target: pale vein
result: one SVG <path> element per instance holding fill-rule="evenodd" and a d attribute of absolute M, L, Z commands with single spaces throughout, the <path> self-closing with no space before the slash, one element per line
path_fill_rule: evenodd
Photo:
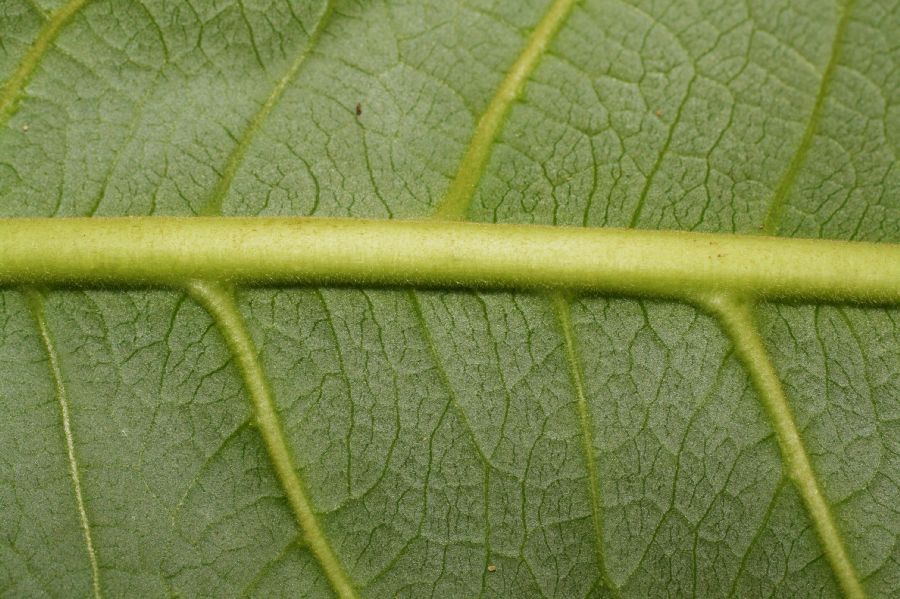
<path fill-rule="evenodd" d="M 333 12 L 333 1 L 329 0 L 313 31 L 309 37 L 304 47 L 285 72 L 277 81 L 265 101 L 248 122 L 228 157 L 221 177 L 199 212 L 205 215 L 217 215 L 221 213 L 223 201 L 254 137 L 277 104 L 290 84 L 294 81 L 312 50 L 317 43 Z"/>
<path fill-rule="evenodd" d="M 554 294 L 551 299 L 557 316 L 564 341 L 567 361 L 571 378 L 576 395 L 576 404 L 581 432 L 582 443 L 588 477 L 595 542 L 596 559 L 604 585 L 616 597 L 621 596 L 610 576 L 606 567 L 603 550 L 603 533 L 602 500 L 599 471 L 596 461 L 593 444 L 593 427 L 590 410 L 584 388 L 584 380 L 575 333 L 571 320 L 569 301 L 559 294 Z"/>
<path fill-rule="evenodd" d="M 571 11 L 576 0 L 555 0 L 532 33 L 522 51 L 507 73 L 485 111 L 481 116 L 455 176 L 435 213 L 436 218 L 455 219 L 465 219 L 474 193 L 492 151 L 494 142 L 504 123 L 512 103 L 519 97 L 529 78 L 539 63 L 551 41 Z"/>
<path fill-rule="evenodd" d="M 84 502 L 78 464 L 75 454 L 74 442 L 70 418 L 67 394 L 63 381 L 60 363 L 45 315 L 43 297 L 36 291 L 27 289 L 24 293 L 29 308 L 39 331 L 42 342 L 48 356 L 51 375 L 53 379 L 60 410 L 66 447 L 69 472 L 73 487 L 81 527 L 91 570 L 93 596 L 98 599 L 101 597 L 99 566 L 92 538 L 91 529 Z"/>
<path fill-rule="evenodd" d="M 782 177 L 770 202 L 763 226 L 764 233 L 768 235 L 776 235 L 781 222 L 788 194 L 807 156 L 820 121 L 826 99 L 841 52 L 844 37 L 849 21 L 850 12 L 855 0 L 848 0 L 842 7 L 840 18 L 837 25 L 829 59 L 820 81 L 820 86 L 808 121 L 799 145 Z"/>
<path fill-rule="evenodd" d="M 54 41 L 62 28 L 83 6 L 87 4 L 88 0 L 71 0 L 53 12 L 24 56 L 16 70 L 0 89 L 0 126 L 5 123 L 15 110 L 16 104 L 25 86 L 29 81 L 47 50 Z"/>
<path fill-rule="evenodd" d="M 72 483 L 81 526 L 91 570 L 92 590 L 94 598 L 101 598 L 99 566 L 94 548 L 90 525 L 84 502 L 69 413 L 68 400 L 57 355 L 45 316 L 42 297 L 38 292 L 27 289 L 24 293 L 30 310 L 38 328 L 42 342 L 47 353 L 61 414 L 70 476 Z M 50 46 L 55 40 L 63 27 L 89 0 L 71 0 L 48 16 L 43 11 L 39 11 L 47 20 L 11 77 L 0 87 L 0 126 L 4 125 L 15 111 L 18 99 Z"/>
<path fill-rule="evenodd" d="M 724 296 L 713 298 L 706 303 L 706 308 L 716 315 L 723 329 L 731 340 L 739 357 L 747 370 L 775 432 L 787 476 L 792 480 L 800 495 L 821 541 L 823 550 L 840 587 L 849 599 L 861 599 L 866 596 L 859 577 L 846 549 L 842 538 L 808 456 L 780 380 L 753 319 L 752 309 L 747 303 Z"/>
<path fill-rule="evenodd" d="M 255 418 L 279 480 L 292 508 L 303 536 L 337 595 L 343 598 L 356 598 L 357 593 L 349 577 L 318 522 L 293 459 L 288 440 L 282 425 L 267 378 L 243 318 L 230 291 L 214 283 L 198 282 L 189 285 L 189 293 L 213 316 L 237 364 L 251 400 Z M 201 215 L 221 215 L 224 198 L 255 136 L 283 96 L 287 88 L 296 78 L 319 39 L 333 12 L 333 1 L 329 0 L 314 29 L 303 48 L 275 84 L 264 102 L 248 122 L 228 157 L 220 179 L 201 209 Z"/>
<path fill-rule="evenodd" d="M 317 521 L 297 471 L 263 371 L 248 331 L 230 293 L 215 284 L 197 283 L 191 286 L 191 295 L 210 312 L 235 357 L 253 403 L 255 416 L 273 463 L 309 546 L 318 559 L 338 595 L 352 598 L 356 594 Z M 849 597 L 863 597 L 864 593 L 813 472 L 777 376 L 756 329 L 748 306 L 726 301 L 716 306 L 717 314 L 743 360 L 773 422 L 789 475 L 797 486 L 823 542 L 824 549 L 842 588 Z M 556 0 L 530 37 L 524 49 L 507 74 L 480 120 L 456 175 L 435 215 L 444 218 L 464 218 L 493 146 L 509 110 L 542 57 L 547 46 L 572 8 L 574 0 Z M 222 177 L 204 207 L 203 213 L 220 213 L 223 199 L 254 136 L 299 71 L 332 11 L 330 2 L 302 53 L 296 58 L 249 123 L 228 158 Z M 837 61 L 852 1 L 843 9 L 832 50 L 811 115 L 797 151 L 780 181 L 765 220 L 765 232 L 774 233 L 780 220 L 787 195 L 812 142 Z M 44 315 L 41 296 L 31 291 L 27 297 L 47 350 L 61 408 L 72 479 L 92 569 L 95 596 L 99 596 L 99 573 L 82 496 L 69 419 L 67 401 L 55 352 Z M 64 24 L 88 1 L 72 0 L 53 13 L 12 77 L 0 90 L 0 123 L 11 115 L 21 91 Z M 593 520 L 599 544 L 601 537 L 600 492 L 590 440 L 590 421 L 567 303 L 557 296 L 554 301 L 562 330 L 576 395 L 590 482 Z M 607 587 L 613 588 L 603 567 L 602 555 L 598 545 L 598 558 Z"/>
<path fill-rule="evenodd" d="M 216 283 L 210 282 L 192 282 L 188 287 L 189 293 L 212 317 L 235 361 L 250 399 L 256 425 L 265 444 L 272 464 L 294 514 L 304 540 L 319 563 L 335 593 L 343 599 L 355 599 L 358 595 L 349 577 L 330 544 L 309 500 L 304 484 L 298 473 L 285 431 L 276 407 L 274 397 L 253 341 L 231 291 Z"/>
<path fill-rule="evenodd" d="M 526 83 L 543 56 L 547 47 L 571 11 L 575 0 L 556 0 L 549 8 L 530 36 L 519 56 L 509 69 L 485 111 L 480 118 L 467 149 L 460 162 L 456 175 L 436 209 L 433 216 L 438 219 L 466 220 L 473 195 L 492 151 L 494 142 L 505 121 L 511 105 L 520 95 Z M 422 327 L 434 360 L 442 374 L 453 401 L 472 437 L 473 443 L 485 467 L 484 499 L 486 514 L 488 510 L 490 465 L 478 446 L 474 433 L 469 425 L 464 412 L 455 400 L 455 395 L 441 366 L 437 349 L 415 294 L 410 293 L 410 297 Z M 485 548 L 488 560 L 490 557 L 490 522 L 488 518 L 485 537 Z"/>
<path fill-rule="evenodd" d="M 485 514 L 485 532 L 484 536 L 485 554 L 485 568 L 482 574 L 482 587 L 479 597 L 483 596 L 486 583 L 487 568 L 492 552 L 490 542 L 490 532 L 491 528 L 490 515 L 490 478 L 491 464 L 479 445 L 474 430 L 445 369 L 435 341 L 425 318 L 421 305 L 415 293 L 409 290 L 408 295 L 411 306 L 416 318 L 422 329 L 426 346 L 440 380 L 448 394 L 449 402 L 457 412 L 458 416 L 472 443 L 474 449 L 484 470 L 483 489 L 483 498 Z"/>

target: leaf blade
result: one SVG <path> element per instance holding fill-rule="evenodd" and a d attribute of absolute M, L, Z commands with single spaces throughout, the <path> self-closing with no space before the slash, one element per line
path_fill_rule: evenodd
<path fill-rule="evenodd" d="M 369 594 L 570 596 L 600 592 L 587 491 L 564 347 L 547 306 L 519 294 L 421 294 L 422 309 L 474 434 L 499 453 L 488 487 L 457 412 L 443 412 L 450 404 L 403 293 L 326 291 L 328 311 L 299 290 L 241 294 L 241 307 L 278 388 L 279 409 L 298 427 L 289 432 L 326 528 Z M 671 10 L 598 1 L 579 3 L 508 114 L 471 207 L 476 220 L 598 225 L 627 223 L 642 188 L 646 190 L 639 226 L 753 233 L 803 131 L 801 111 L 814 104 L 835 22 L 827 3 L 774 18 L 763 6 L 730 4 L 718 12 L 686 4 Z M 291 545 L 292 522 L 259 443 L 239 427 L 246 416 L 240 381 L 202 314 L 169 295 L 132 293 L 52 294 L 47 309 L 71 383 L 76 430 L 85 430 L 85 497 L 115 515 L 146 510 L 154 519 L 108 519 L 97 528 L 111 589 L 220 594 L 239 588 L 266 594 L 294 585 L 310 597 L 329 592 L 308 551 Z M 837 592 L 804 525 L 799 497 L 779 486 L 777 453 L 752 406 L 756 400 L 713 324 L 692 310 L 653 302 L 577 300 L 571 314 L 584 352 L 587 396 L 615 398 L 590 404 L 609 500 L 607 553 L 611 575 L 629 596 L 661 593 L 826 596 Z M 7 215 L 87 214 L 96 201 L 97 214 L 191 214 L 212 194 L 242 132 L 306 38 L 295 29 L 269 29 L 252 4 L 224 3 L 221 15 L 185 12 L 179 25 L 167 19 L 169 8 L 151 1 L 124 11 L 120 31 L 99 1 L 79 14 L 58 37 L 0 139 L 0 210 Z M 474 124 L 547 2 L 473 6 L 340 5 L 297 84 L 288 86 L 235 169 L 221 206 L 228 214 L 428 215 L 446 191 Z M 847 25 L 845 46 L 783 216 L 786 234 L 897 241 L 890 67 L 890 6 L 860 1 Z M 824 357 L 801 374 L 789 351 L 772 354 L 803 427 L 808 381 L 839 407 L 872 394 L 874 405 L 888 411 L 897 393 L 887 374 L 897 344 L 892 310 L 849 311 L 851 321 L 874 340 L 864 364 L 841 350 L 853 337 L 827 309 L 817 323 L 800 310 L 762 306 L 765 340 L 815 356 L 807 337 L 819 327 Z M 866 513 L 891 522 L 889 470 L 878 470 L 834 515 L 842 524 L 864 521 L 847 539 L 873 594 L 892 594 L 890 530 L 867 525 Z M 839 422 L 863 445 L 885 453 L 892 429 L 872 414 L 845 421 L 812 414 L 809 440 L 815 468 L 844 490 L 861 469 L 857 445 L 838 442 Z M 96 397 L 140 415 L 125 428 L 143 439 L 135 445 L 108 425 L 123 416 Z M 111 474 L 132 468 L 154 491 L 142 500 Z M 314 24 L 319 6 L 297 1 L 287 22 Z M 120 533 L 147 534 L 157 523 L 149 548 L 129 546 Z M 338 372 L 310 353 L 312 347 L 336 362 L 336 347 L 346 363 Z M 168 498 L 167 479 L 184 499 L 177 517 Z M 151 545 L 168 546 L 183 564 L 166 562 Z M 148 322 L 146 336 L 129 333 L 129 322 Z M 336 325 L 331 338 L 319 332 L 327 314 Z M 228 45 L 200 30 L 231 33 Z M 200 407 L 213 396 L 223 400 L 216 410 Z M 177 454 L 186 473 L 165 466 Z M 199 101 L 210 96 L 227 99 L 215 107 Z M 156 458 L 130 463 L 129 452 Z M 865 432 L 883 430 L 881 446 Z M 199 481 L 185 493 L 182 476 Z M 119 444 L 100 444 L 92 430 Z M 499 567 L 486 573 L 485 554 Z M 842 380 L 841 361 L 854 365 Z"/>

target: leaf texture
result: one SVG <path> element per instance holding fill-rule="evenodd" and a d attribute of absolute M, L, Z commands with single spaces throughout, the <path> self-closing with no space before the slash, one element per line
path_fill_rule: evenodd
<path fill-rule="evenodd" d="M 239 355 L 217 316 L 184 292 L 165 290 L 1 290 L 0 301 L 0 594 L 6 596 L 138 596 L 671 597 L 839 597 L 852 579 L 872 598 L 900 594 L 900 314 L 897 307 L 762 304 L 751 314 L 846 555 L 846 573 L 824 547 L 819 519 L 792 474 L 771 414 L 736 340 L 712 314 L 687 304 L 608 297 L 549 297 L 527 293 L 343 288 L 236 289 L 235 306 L 269 390 L 282 437 L 320 536 L 311 538 L 272 459 Z M 469 1 L 224 0 L 217 1 L 9 0 L 0 11 L 0 216 L 225 215 L 302 215 L 398 218 L 449 216 L 479 221 L 671 229 L 900 242 L 900 4 L 893 0 L 834 2 Z M 334 554 L 323 560 L 319 540 Z"/>

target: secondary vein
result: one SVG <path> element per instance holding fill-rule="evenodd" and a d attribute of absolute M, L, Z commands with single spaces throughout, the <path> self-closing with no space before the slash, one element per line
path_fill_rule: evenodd
<path fill-rule="evenodd" d="M 275 84 L 265 101 L 248 122 L 228 157 L 221 177 L 208 198 L 200 210 L 202 215 L 217 215 L 221 213 L 224 199 L 253 139 L 282 97 L 287 88 L 296 78 L 329 21 L 333 12 L 334 0 L 329 0 L 314 29 L 303 48 Z"/>
<path fill-rule="evenodd" d="M 442 360 L 435 341 L 426 320 L 419 300 L 415 293 L 411 290 L 406 293 L 414 314 L 422 330 L 428 352 L 437 374 L 448 395 L 448 407 L 452 406 L 456 412 L 469 438 L 483 468 L 484 474 L 482 489 L 482 499 L 484 503 L 485 517 L 484 547 L 485 551 L 485 564 L 482 574 L 482 587 L 478 597 L 483 596 L 486 585 L 487 568 L 492 555 L 492 551 L 490 542 L 491 536 L 490 499 L 490 472 L 492 466 L 487 456 L 481 448 L 470 421 L 459 400 L 456 390 L 451 382 Z"/>
<path fill-rule="evenodd" d="M 432 216 L 437 219 L 466 220 L 473 194 L 481 178 L 496 137 L 503 125 L 511 105 L 520 95 L 528 79 L 540 61 L 548 45 L 572 9 L 575 0 L 556 0 L 549 8 L 530 36 L 523 50 L 508 71 L 478 123 L 466 151 L 461 160 L 455 177 Z M 422 328 L 435 364 L 450 394 L 451 401 L 459 413 L 472 438 L 473 444 L 485 468 L 484 497 L 486 516 L 485 547 L 487 561 L 491 555 L 490 539 L 489 496 L 490 464 L 478 445 L 477 440 L 456 397 L 448 378 L 442 367 L 438 351 L 415 294 L 410 292 L 409 297 Z M 482 579 L 482 594 L 487 571 L 486 567 Z"/>
<path fill-rule="evenodd" d="M 49 47 L 54 41 L 62 28 L 89 0 L 71 0 L 53 12 L 24 56 L 16 70 L 0 89 L 0 127 L 4 124 L 15 111 L 16 103 L 24 87 L 30 79 Z"/>
<path fill-rule="evenodd" d="M 614 597 L 620 597 L 619 589 L 614 585 L 606 567 L 603 549 L 603 532 L 602 499 L 599 472 L 594 452 L 593 441 L 593 426 L 589 407 L 584 388 L 584 380 L 575 333 L 571 320 L 570 302 L 559 294 L 554 294 L 551 298 L 558 320 L 564 341 L 569 372 L 576 394 L 576 404 L 581 432 L 582 446 L 585 457 L 585 465 L 588 477 L 597 564 L 604 584 Z"/>
<path fill-rule="evenodd" d="M 316 517 L 293 459 L 289 442 L 283 428 L 265 372 L 243 318 L 230 291 L 216 283 L 196 282 L 189 285 L 189 292 L 213 317 L 237 363 L 249 395 L 255 418 L 279 480 L 291 506 L 303 537 L 319 564 L 336 594 L 343 598 L 356 598 L 357 592 L 343 566 L 332 548 Z M 297 77 L 333 14 L 334 0 L 328 0 L 324 10 L 303 48 L 276 82 L 265 101 L 247 123 L 228 156 L 221 177 L 200 210 L 202 215 L 221 215 L 225 196 L 255 136 L 283 96 L 287 88 Z"/>
<path fill-rule="evenodd" d="M 273 394 L 250 333 L 231 291 L 215 282 L 194 281 L 188 285 L 188 291 L 192 298 L 211 315 L 235 361 L 250 399 L 254 415 L 254 420 L 261 434 L 277 476 L 294 514 L 304 540 L 319 563 L 326 577 L 337 596 L 343 599 L 355 599 L 358 595 L 352 582 L 331 546 L 315 513 L 297 469 L 282 422 L 277 410 Z"/>
<path fill-rule="evenodd" d="M 818 126 L 824 107 L 824 103 L 828 93 L 841 52 L 851 10 L 855 0 L 847 0 L 842 7 L 841 14 L 837 25 L 829 59 L 820 81 L 820 86 L 801 141 L 788 166 L 780 179 L 769 205 L 763 226 L 763 232 L 768 235 L 776 235 L 782 219 L 788 194 L 807 155 Z"/>
<path fill-rule="evenodd" d="M 549 44 L 571 11 L 576 0 L 555 0 L 532 33 L 522 51 L 507 73 L 485 111 L 481 116 L 455 176 L 435 213 L 436 218 L 453 219 L 465 219 L 474 193 L 491 153 L 495 139 L 504 124 L 511 105 L 520 95 L 527 81 L 539 63 Z"/>
<path fill-rule="evenodd" d="M 43 297 L 36 291 L 28 289 L 24 293 L 27 303 L 37 326 L 42 342 L 47 353 L 60 409 L 67 454 L 70 477 L 72 481 L 80 523 L 90 564 L 93 596 L 98 599 L 102 596 L 101 592 L 99 568 L 91 533 L 91 529 L 84 502 L 69 413 L 68 400 L 56 351 L 45 315 Z M 65 24 L 86 4 L 89 0 L 71 0 L 48 16 L 39 6 L 33 6 L 47 21 L 11 76 L 0 87 L 0 127 L 4 126 L 15 111 L 21 94 L 39 64 Z"/>
<path fill-rule="evenodd" d="M 69 472 L 73 487 L 78 513 L 91 570 L 93 596 L 97 599 L 102 597 L 98 562 L 92 538 L 90 522 L 88 518 L 83 497 L 79 469 L 75 453 L 67 394 L 62 375 L 59 358 L 46 320 L 43 297 L 36 290 L 28 289 L 24 293 L 27 304 L 36 324 L 45 350 L 49 360 L 50 371 L 54 384 L 60 410 L 66 447 Z"/>
<path fill-rule="evenodd" d="M 717 317 L 723 329 L 733 344 L 736 352 L 747 370 L 775 432 L 786 473 L 797 489 L 820 539 L 827 560 L 837 581 L 845 596 L 851 599 L 863 599 L 866 594 L 812 466 L 780 380 L 753 319 L 752 309 L 749 304 L 726 296 L 719 296 L 706 301 L 705 307 Z"/>

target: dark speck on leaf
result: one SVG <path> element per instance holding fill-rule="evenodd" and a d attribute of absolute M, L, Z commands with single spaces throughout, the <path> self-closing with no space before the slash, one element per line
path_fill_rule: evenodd
<path fill-rule="evenodd" d="M 361 103 L 357 103 L 355 109 L 356 116 L 360 116 L 362 113 L 362 108 Z"/>

